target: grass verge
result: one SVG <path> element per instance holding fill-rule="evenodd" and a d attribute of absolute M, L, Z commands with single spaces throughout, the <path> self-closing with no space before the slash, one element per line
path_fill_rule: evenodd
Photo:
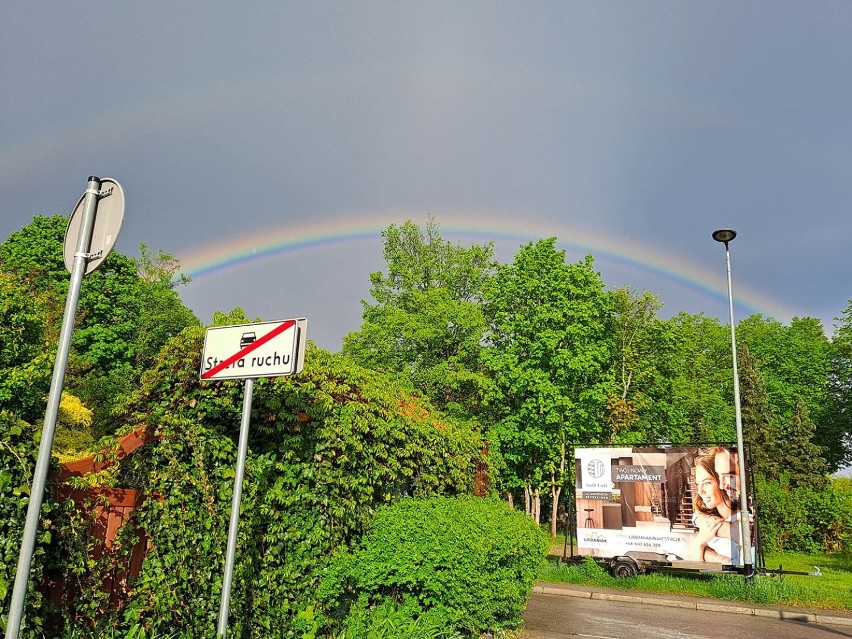
<path fill-rule="evenodd" d="M 815 565 L 820 567 L 823 576 L 787 575 L 783 577 L 759 576 L 749 581 L 738 575 L 716 575 L 687 573 L 680 575 L 659 572 L 627 579 L 615 579 L 590 559 L 581 565 L 558 563 L 551 559 L 540 569 L 539 580 L 553 583 L 568 583 L 667 594 L 710 597 L 722 600 L 746 602 L 764 606 L 776 605 L 825 610 L 852 611 L 852 556 L 839 554 L 814 555 L 780 553 L 766 556 L 766 568 L 799 571 L 812 571 Z"/>

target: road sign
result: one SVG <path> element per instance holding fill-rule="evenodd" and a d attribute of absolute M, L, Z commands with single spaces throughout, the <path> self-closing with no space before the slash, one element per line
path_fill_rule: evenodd
<path fill-rule="evenodd" d="M 307 319 L 301 318 L 243 325 L 208 328 L 205 335 L 200 374 L 201 380 L 241 379 L 282 376 L 299 373 L 303 369 Z"/>
<path fill-rule="evenodd" d="M 21 628 L 35 543 L 41 518 L 40 514 L 51 457 L 51 453 L 75 322 L 82 281 L 85 274 L 96 268 L 112 248 L 123 220 L 124 202 L 122 188 L 113 180 L 102 180 L 95 176 L 89 176 L 86 189 L 69 222 L 65 240 L 65 263 L 71 273 L 59 337 L 37 460 L 33 472 L 26 517 L 12 595 L 8 610 L 5 639 L 17 639 Z M 98 203 L 102 199 L 111 199 L 112 203 L 104 208 L 105 214 L 99 218 Z M 99 254 L 93 257 L 92 248 Z"/>
<path fill-rule="evenodd" d="M 114 246 L 123 223 L 125 204 L 123 189 L 118 182 L 110 178 L 102 178 L 98 195 L 96 214 L 85 273 L 89 274 L 97 268 L 107 256 Z M 71 215 L 67 226 L 64 245 L 64 262 L 70 273 L 73 269 L 74 259 L 82 224 L 85 193 L 83 194 Z"/>

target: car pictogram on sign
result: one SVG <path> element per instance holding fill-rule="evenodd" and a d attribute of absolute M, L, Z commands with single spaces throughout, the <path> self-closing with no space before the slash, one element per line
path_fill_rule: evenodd
<path fill-rule="evenodd" d="M 256 341 L 256 332 L 246 332 L 242 334 L 240 341 L 240 349 L 244 348 L 250 344 Z"/>

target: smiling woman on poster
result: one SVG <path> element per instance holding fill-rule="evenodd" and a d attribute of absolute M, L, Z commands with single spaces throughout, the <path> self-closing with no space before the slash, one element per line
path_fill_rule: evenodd
<path fill-rule="evenodd" d="M 694 473 L 697 492 L 694 498 L 692 521 L 698 529 L 693 543 L 694 557 L 697 561 L 719 562 L 726 564 L 741 564 L 741 548 L 739 526 L 730 525 L 740 521 L 740 501 L 736 454 L 724 448 L 714 448 L 710 452 L 695 459 Z"/>

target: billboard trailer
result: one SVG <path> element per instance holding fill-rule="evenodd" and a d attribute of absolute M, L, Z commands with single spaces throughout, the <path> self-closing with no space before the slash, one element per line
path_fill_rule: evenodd
<path fill-rule="evenodd" d="M 741 481 L 737 448 L 727 445 L 656 445 L 578 447 L 574 449 L 575 467 L 574 499 L 569 501 L 569 511 L 562 515 L 566 536 L 561 562 L 581 562 L 590 557 L 616 577 L 629 577 L 655 571 L 717 572 L 751 577 L 757 574 L 797 574 L 820 575 L 819 568 L 810 573 L 766 569 L 759 543 L 760 537 L 753 507 L 745 508 L 741 487 L 753 483 Z M 741 531 L 749 529 L 749 538 L 743 544 Z M 749 519 L 747 527 L 741 523 L 742 512 Z"/>

